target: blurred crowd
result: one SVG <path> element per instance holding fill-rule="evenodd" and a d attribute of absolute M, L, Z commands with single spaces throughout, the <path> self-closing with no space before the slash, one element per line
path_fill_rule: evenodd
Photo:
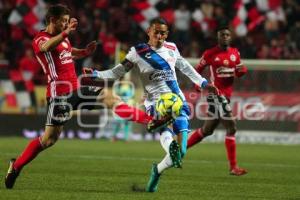
<path fill-rule="evenodd" d="M 137 11 L 132 5 L 139 0 L 123 0 L 118 1 L 112 0 L 89 0 L 85 1 L 77 0 L 67 0 L 63 1 L 53 0 L 44 0 L 45 4 L 59 3 L 63 3 L 69 6 L 72 12 L 72 17 L 79 19 L 79 29 L 71 36 L 72 44 L 76 47 L 82 48 L 89 42 L 93 40 L 99 41 L 98 47 L 93 56 L 79 60 L 76 64 L 79 71 L 81 66 L 97 66 L 102 69 L 114 64 L 116 48 L 120 49 L 119 58 L 123 59 L 129 47 L 139 42 L 147 40 L 147 36 L 137 21 L 131 18 Z M 176 43 L 183 56 L 188 57 L 200 57 L 204 50 L 215 44 L 215 32 L 218 27 L 223 25 L 230 24 L 237 13 L 235 6 L 239 0 L 229 0 L 225 1 L 217 0 L 161 0 L 159 9 L 164 10 L 162 15 L 166 18 L 170 25 L 170 34 L 168 40 Z M 300 57 L 300 0 L 281 0 L 281 7 L 284 15 L 278 18 L 272 16 L 267 18 L 254 29 L 245 36 L 234 35 L 233 45 L 239 48 L 242 58 L 275 59 L 296 59 Z M 0 65 L 6 65 L 12 68 L 19 68 L 23 70 L 32 71 L 35 77 L 39 78 L 40 68 L 32 53 L 31 47 L 32 33 L 28 33 L 21 25 L 12 25 L 8 23 L 8 19 L 11 13 L 16 6 L 16 0 L 0 0 L 0 42 Z"/>

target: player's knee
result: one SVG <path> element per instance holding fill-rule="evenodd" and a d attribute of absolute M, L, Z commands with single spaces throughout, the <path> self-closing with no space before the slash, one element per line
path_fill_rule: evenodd
<path fill-rule="evenodd" d="M 59 136 L 61 131 L 60 129 L 62 128 L 55 128 L 47 132 L 45 132 L 45 134 L 41 136 L 41 143 L 43 147 L 43 148 L 47 148 L 53 146 L 59 138 Z"/>
<path fill-rule="evenodd" d="M 111 101 L 111 106 L 110 104 L 111 108 L 116 105 L 117 105 L 122 102 L 121 98 L 117 96 L 114 96 Z"/>
<path fill-rule="evenodd" d="M 121 98 L 117 96 L 111 95 L 113 96 L 106 96 L 104 100 L 103 99 L 103 103 L 107 106 L 107 108 L 111 109 L 116 105 L 117 105 L 121 102 Z"/>
<path fill-rule="evenodd" d="M 212 135 L 214 133 L 214 129 L 213 129 L 209 127 L 203 127 L 202 130 L 202 132 L 205 138 L 206 137 Z"/>
<path fill-rule="evenodd" d="M 52 138 L 48 138 L 42 142 L 42 146 L 45 148 L 48 148 L 54 145 L 58 139 L 58 137 L 50 137 Z"/>
<path fill-rule="evenodd" d="M 235 135 L 235 134 L 237 130 L 238 129 L 234 126 L 232 127 L 227 128 L 227 129 L 226 132 L 227 130 L 227 135 Z"/>

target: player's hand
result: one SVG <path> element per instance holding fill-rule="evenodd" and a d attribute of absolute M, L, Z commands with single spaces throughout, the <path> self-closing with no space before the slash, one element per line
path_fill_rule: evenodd
<path fill-rule="evenodd" d="M 214 85 L 210 83 L 209 83 L 202 89 L 205 89 L 209 92 L 207 93 L 211 93 L 217 95 L 218 95 L 220 94 L 218 88 Z M 201 88 L 200 86 L 195 84 L 194 87 L 197 92 L 201 92 Z"/>
<path fill-rule="evenodd" d="M 236 77 L 240 77 L 246 74 L 248 70 L 247 67 L 243 66 L 238 66 L 240 67 L 236 67 L 235 71 L 235 75 Z"/>
<path fill-rule="evenodd" d="M 209 93 L 216 94 L 214 95 L 219 95 L 220 94 L 218 88 L 214 85 L 210 83 L 208 84 L 207 84 L 205 88 L 208 92 Z"/>
<path fill-rule="evenodd" d="M 93 70 L 94 71 L 92 68 L 88 67 L 83 67 L 82 69 L 82 73 L 85 75 L 89 75 L 93 74 Z"/>
<path fill-rule="evenodd" d="M 66 34 L 70 34 L 70 32 L 75 31 L 77 27 L 78 23 L 77 19 L 75 18 L 71 18 L 67 28 L 66 28 L 65 32 Z"/>
<path fill-rule="evenodd" d="M 87 56 L 92 54 L 96 50 L 97 46 L 98 43 L 95 41 L 90 42 L 86 47 L 85 50 Z"/>
<path fill-rule="evenodd" d="M 98 72 L 97 70 L 90 67 L 84 67 L 82 68 L 82 72 L 84 76 L 84 77 L 89 78 L 95 80 L 97 77 L 98 79 Z"/>

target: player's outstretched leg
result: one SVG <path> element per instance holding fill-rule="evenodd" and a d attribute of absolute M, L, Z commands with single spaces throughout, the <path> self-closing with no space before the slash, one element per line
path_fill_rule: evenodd
<path fill-rule="evenodd" d="M 189 148 L 200 142 L 201 142 L 204 137 L 204 133 L 203 135 L 202 130 L 200 127 L 199 129 L 196 129 L 192 134 L 191 132 L 189 139 L 188 137 L 188 141 L 187 148 Z"/>
<path fill-rule="evenodd" d="M 152 166 L 150 176 L 150 178 L 147 184 L 146 188 L 146 192 L 156 192 L 158 188 L 158 185 L 161 173 L 160 175 L 158 172 L 157 164 L 154 163 Z"/>
<path fill-rule="evenodd" d="M 5 185 L 7 189 L 12 189 L 16 180 L 19 175 L 19 171 L 16 170 L 13 166 L 15 162 L 16 158 L 15 160 L 14 158 L 10 160 L 9 164 L 9 168 L 7 174 L 5 178 Z"/>
<path fill-rule="evenodd" d="M 179 144 L 174 140 L 173 140 L 170 145 L 169 147 L 169 151 L 172 162 L 174 167 L 177 168 L 181 168 L 182 166 L 182 160 L 180 148 Z"/>
<path fill-rule="evenodd" d="M 16 180 L 16 179 L 20 173 L 20 172 L 24 166 L 34 159 L 43 149 L 39 138 L 36 138 L 31 141 L 30 141 L 28 145 L 20 156 L 16 159 L 11 159 L 9 166 L 9 168 L 7 174 L 5 178 L 5 185 L 7 189 L 12 189 Z"/>

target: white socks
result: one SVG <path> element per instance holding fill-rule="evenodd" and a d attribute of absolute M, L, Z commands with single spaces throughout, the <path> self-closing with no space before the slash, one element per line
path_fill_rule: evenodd
<path fill-rule="evenodd" d="M 165 131 L 161 133 L 160 140 L 161 145 L 166 152 L 168 155 L 169 153 L 169 147 L 172 141 L 173 141 L 173 137 L 172 133 L 168 130 L 165 130 Z"/>
<path fill-rule="evenodd" d="M 158 171 L 159 175 L 160 174 L 166 169 L 172 167 L 173 164 L 169 154 L 169 147 L 173 140 L 173 136 L 171 132 L 169 130 L 165 130 L 165 131 L 161 133 L 160 140 L 161 145 L 166 152 L 167 153 L 163 160 L 157 165 Z"/>
<path fill-rule="evenodd" d="M 171 159 L 168 153 L 161 162 L 157 165 L 158 173 L 160 174 L 166 169 L 172 167 L 173 164 Z"/>

